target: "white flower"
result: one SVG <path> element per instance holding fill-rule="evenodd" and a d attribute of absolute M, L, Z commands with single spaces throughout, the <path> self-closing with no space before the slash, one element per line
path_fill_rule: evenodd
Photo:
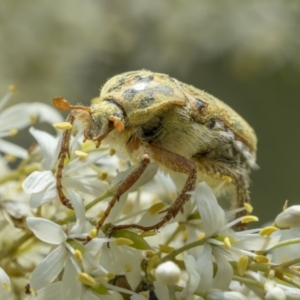
<path fill-rule="evenodd" d="M 179 281 L 180 277 L 181 271 L 177 265 L 173 262 L 172 261 L 168 261 L 161 264 L 156 268 L 155 273 L 156 280 L 164 284 L 169 285 L 173 285 L 177 283 Z"/>
<path fill-rule="evenodd" d="M 268 281 L 264 284 L 265 296 L 265 300 L 286 300 L 285 292 L 274 282 L 272 281 Z"/>
<path fill-rule="evenodd" d="M 43 155 L 42 163 L 45 170 L 43 171 L 35 171 L 26 178 L 22 185 L 23 189 L 26 194 L 31 194 L 30 200 L 30 204 L 33 209 L 43 204 L 51 201 L 57 197 L 56 183 L 56 179 L 52 171 L 57 161 L 60 144 L 60 139 L 54 137 L 45 132 L 31 128 L 29 129 L 30 133 L 34 136 L 41 148 Z M 98 174 L 87 174 L 83 171 L 88 166 L 94 163 L 103 157 L 96 153 L 91 155 L 83 161 L 78 158 L 71 155 L 71 161 L 65 166 L 62 181 L 64 188 L 74 188 L 88 194 L 99 195 L 104 191 L 107 186 L 98 180 Z M 77 142 L 80 135 L 76 135 L 78 136 L 72 141 L 70 149 L 72 154 L 78 145 Z M 79 175 L 74 176 L 78 171 Z"/>
<path fill-rule="evenodd" d="M 10 294 L 11 287 L 11 283 L 9 278 L 5 271 L 0 267 L 0 291 L 1 299 L 8 299 Z"/>
<path fill-rule="evenodd" d="M 280 237 L 263 237 L 255 233 L 260 230 L 251 230 L 240 232 L 235 232 L 229 228 L 239 222 L 241 218 L 227 224 L 225 213 L 218 203 L 212 191 L 206 183 L 202 182 L 197 187 L 193 194 L 196 200 L 196 204 L 201 217 L 203 229 L 205 236 L 205 242 L 203 247 L 197 247 L 188 251 L 192 256 L 185 257 L 185 263 L 190 266 L 189 271 L 189 279 L 187 285 L 180 296 L 187 294 L 187 288 L 191 289 L 191 281 L 197 282 L 198 278 L 195 278 L 195 270 L 200 277 L 200 279 L 197 291 L 205 291 L 215 288 L 222 290 L 227 290 L 232 279 L 233 271 L 231 266 L 228 261 L 228 258 L 237 260 L 236 254 L 244 254 L 242 255 L 256 256 L 252 251 L 264 250 L 268 249 L 277 243 Z M 189 236 L 188 242 L 197 240 L 199 226 L 195 227 L 188 226 Z M 214 260 L 217 265 L 217 271 L 214 276 L 213 265 Z M 195 287 L 195 282 L 192 286 Z"/>
<path fill-rule="evenodd" d="M 291 228 L 300 227 L 300 205 L 295 205 L 287 208 L 277 216 L 274 222 L 275 226 L 282 229 L 287 229 Z"/>
<path fill-rule="evenodd" d="M 89 225 L 85 219 L 85 211 L 81 199 L 76 193 L 69 191 L 71 201 L 75 211 L 76 217 L 76 223 L 70 230 L 68 236 L 64 231 L 62 227 L 48 220 L 40 218 L 27 218 L 27 222 L 28 226 L 39 239 L 47 243 L 57 246 L 54 250 L 50 252 L 46 258 L 42 261 L 32 273 L 30 283 L 32 288 L 37 291 L 49 285 L 65 267 L 65 272 L 71 268 L 75 270 L 79 273 L 82 272 L 80 264 L 74 259 L 75 249 L 69 244 L 69 239 L 87 237 L 85 230 Z M 101 249 L 102 245 L 111 240 L 107 239 L 95 239 L 86 246 L 88 250 L 87 259 L 88 264 L 90 261 L 88 255 L 90 255 L 94 252 L 98 253 Z M 99 269 L 106 273 L 103 268 L 99 267 Z M 66 277 L 66 281 L 68 281 L 68 277 Z"/>
<path fill-rule="evenodd" d="M 29 126 L 38 120 L 38 121 L 51 123 L 58 122 L 62 121 L 62 116 L 57 111 L 57 110 L 50 106 L 42 103 L 22 103 L 14 105 L 2 111 L 1 110 L 5 105 L 15 91 L 11 88 L 10 90 L 0 101 L 0 151 L 11 154 L 17 157 L 23 158 L 27 157 L 27 151 L 21 147 L 2 139 L 1 138 L 11 136 L 17 133 L 19 130 Z"/>

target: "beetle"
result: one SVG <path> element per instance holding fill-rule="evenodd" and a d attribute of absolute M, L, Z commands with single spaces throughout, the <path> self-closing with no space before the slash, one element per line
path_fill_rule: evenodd
<path fill-rule="evenodd" d="M 72 124 L 76 118 L 80 120 L 85 124 L 84 139 L 94 141 L 98 148 L 104 139 L 109 145 L 124 152 L 133 163 L 138 164 L 137 168 L 125 179 L 120 184 L 102 217 L 96 226 L 97 231 L 101 228 L 114 205 L 121 195 L 126 192 L 143 173 L 150 161 L 157 163 L 160 168 L 175 178 L 178 173 L 184 174 L 184 180 L 178 197 L 166 211 L 160 222 L 146 227 L 135 224 L 114 226 L 111 232 L 123 228 L 135 228 L 143 230 L 157 230 L 181 211 L 183 206 L 191 196 L 189 192 L 195 189 L 196 183 L 204 180 L 214 189 L 221 185 L 221 191 L 235 190 L 237 206 L 241 207 L 250 200 L 248 188 L 250 170 L 256 167 L 256 159 L 257 139 L 254 131 L 246 121 L 225 103 L 206 92 L 179 81 L 167 75 L 144 70 L 138 70 L 124 73 L 113 77 L 106 82 L 102 88 L 98 102 L 90 107 L 79 105 L 72 105 L 62 97 L 53 98 L 54 105 L 60 110 L 72 110 L 66 120 Z M 65 206 L 72 208 L 71 204 L 64 194 L 61 180 L 63 173 L 64 162 L 68 154 L 71 130 L 66 130 L 63 136 L 57 173 L 57 189 L 60 200 Z"/>

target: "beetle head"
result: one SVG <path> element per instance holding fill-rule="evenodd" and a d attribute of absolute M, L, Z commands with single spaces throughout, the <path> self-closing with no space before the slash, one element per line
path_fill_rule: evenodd
<path fill-rule="evenodd" d="M 79 119 L 85 126 L 84 136 L 85 140 L 92 140 L 96 143 L 96 147 L 100 146 L 102 140 L 114 129 L 120 132 L 124 130 L 124 113 L 120 105 L 113 101 L 114 100 L 107 99 L 91 107 L 92 108 L 80 105 L 71 105 L 68 101 L 61 97 L 57 97 L 53 99 L 54 105 L 58 108 L 62 110 L 71 110 L 71 114 L 77 119 Z"/>

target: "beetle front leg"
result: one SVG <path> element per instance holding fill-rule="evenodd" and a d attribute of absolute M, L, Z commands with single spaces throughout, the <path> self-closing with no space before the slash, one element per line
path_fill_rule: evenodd
<path fill-rule="evenodd" d="M 72 129 L 67 129 L 69 130 L 65 130 L 63 134 L 62 139 L 61 147 L 59 155 L 59 160 L 56 175 L 56 187 L 59 198 L 62 204 L 70 209 L 74 209 L 70 201 L 65 195 L 63 191 L 62 180 L 63 170 L 66 157 L 70 157 L 69 148 L 69 144 L 71 136 L 71 133 Z M 72 124 L 74 123 L 75 118 L 71 112 L 68 116 L 66 120 L 66 122 L 68 122 Z"/>

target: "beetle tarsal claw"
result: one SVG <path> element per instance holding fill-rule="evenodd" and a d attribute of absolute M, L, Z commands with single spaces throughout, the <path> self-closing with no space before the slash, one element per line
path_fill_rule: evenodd
<path fill-rule="evenodd" d="M 109 119 L 109 121 L 112 121 L 115 128 L 118 132 L 122 132 L 124 129 L 124 124 L 120 118 L 115 116 L 110 116 Z"/>

